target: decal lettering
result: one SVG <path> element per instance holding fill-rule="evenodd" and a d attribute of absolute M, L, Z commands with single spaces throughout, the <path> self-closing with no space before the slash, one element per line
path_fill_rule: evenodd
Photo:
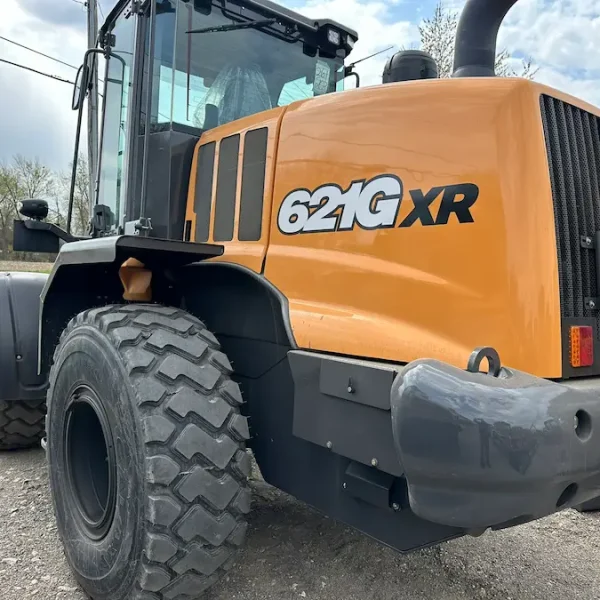
<path fill-rule="evenodd" d="M 428 191 L 417 189 L 408 191 L 414 207 L 398 226 L 398 216 L 403 198 L 403 183 L 396 175 L 380 175 L 368 180 L 354 180 L 346 190 L 333 183 L 324 184 L 313 191 L 302 189 L 293 190 L 284 199 L 278 212 L 278 226 L 281 232 L 288 235 L 305 233 L 350 231 L 357 227 L 368 230 L 398 227 L 407 228 L 419 223 L 423 226 L 447 225 L 453 213 L 460 224 L 475 222 L 470 210 L 479 197 L 479 187 L 470 183 L 434 187 Z M 440 208 L 435 218 L 431 211 L 432 203 L 441 197 Z"/>

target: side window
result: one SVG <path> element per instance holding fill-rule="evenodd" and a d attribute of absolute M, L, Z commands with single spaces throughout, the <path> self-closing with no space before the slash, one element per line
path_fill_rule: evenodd
<path fill-rule="evenodd" d="M 128 111 L 131 94 L 136 18 L 125 18 L 121 15 L 110 33 L 114 36 L 114 44 L 108 64 L 108 71 L 104 89 L 105 116 L 103 128 L 100 181 L 98 202 L 109 207 L 112 213 L 112 229 L 119 224 L 121 214 L 124 209 L 127 177 L 126 146 L 130 124 Z"/>

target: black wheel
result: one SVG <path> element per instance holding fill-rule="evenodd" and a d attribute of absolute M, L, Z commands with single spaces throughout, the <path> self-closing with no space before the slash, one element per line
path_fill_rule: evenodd
<path fill-rule="evenodd" d="M 44 422 L 46 411 L 46 404 L 44 400 L 26 402 L 22 401 L 12 401 L 8 402 L 0 400 L 0 450 L 9 450 L 26 448 L 39 445 L 44 433 Z"/>
<path fill-rule="evenodd" d="M 216 339 L 199 320 L 181 310 L 153 305 L 129 305 L 98 308 L 77 315 L 62 335 L 50 374 L 47 423 L 50 484 L 58 526 L 68 561 L 82 587 L 94 600 L 192 600 L 198 597 L 230 567 L 246 533 L 245 515 L 250 511 L 249 475 L 252 462 L 244 447 L 248 434 L 247 419 L 239 413 L 242 401 L 239 387 L 230 377 L 232 368 Z"/>

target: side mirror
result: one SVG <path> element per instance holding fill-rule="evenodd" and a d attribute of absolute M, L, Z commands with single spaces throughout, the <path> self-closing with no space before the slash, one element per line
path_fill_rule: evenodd
<path fill-rule="evenodd" d="M 77 73 L 73 92 L 72 103 L 72 110 L 76 111 L 80 109 L 84 101 L 87 91 L 89 79 L 89 68 L 87 64 L 82 64 Z"/>
<path fill-rule="evenodd" d="M 19 203 L 19 213 L 26 217 L 34 220 L 41 221 L 47 218 L 49 211 L 48 203 L 44 200 L 38 199 L 31 199 L 25 200 Z"/>

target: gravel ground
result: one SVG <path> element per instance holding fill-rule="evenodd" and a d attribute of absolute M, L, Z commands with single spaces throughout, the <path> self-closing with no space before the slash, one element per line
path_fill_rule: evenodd
<path fill-rule="evenodd" d="M 256 483 L 248 543 L 240 559 L 227 578 L 207 594 L 206 600 L 294 600 L 300 598 L 320 600 L 479 600 L 483 598 L 503 600 L 597 600 L 600 596 L 600 570 L 592 566 L 600 564 L 600 516 L 567 511 L 531 524 L 475 538 L 464 538 L 435 548 L 406 555 L 400 555 L 310 509 L 291 498 L 260 483 Z M 42 600 L 82 600 L 86 597 L 78 588 L 66 564 L 57 536 L 47 486 L 45 458 L 41 449 L 14 453 L 0 453 L 0 597 L 4 600 L 35 598 Z"/>

